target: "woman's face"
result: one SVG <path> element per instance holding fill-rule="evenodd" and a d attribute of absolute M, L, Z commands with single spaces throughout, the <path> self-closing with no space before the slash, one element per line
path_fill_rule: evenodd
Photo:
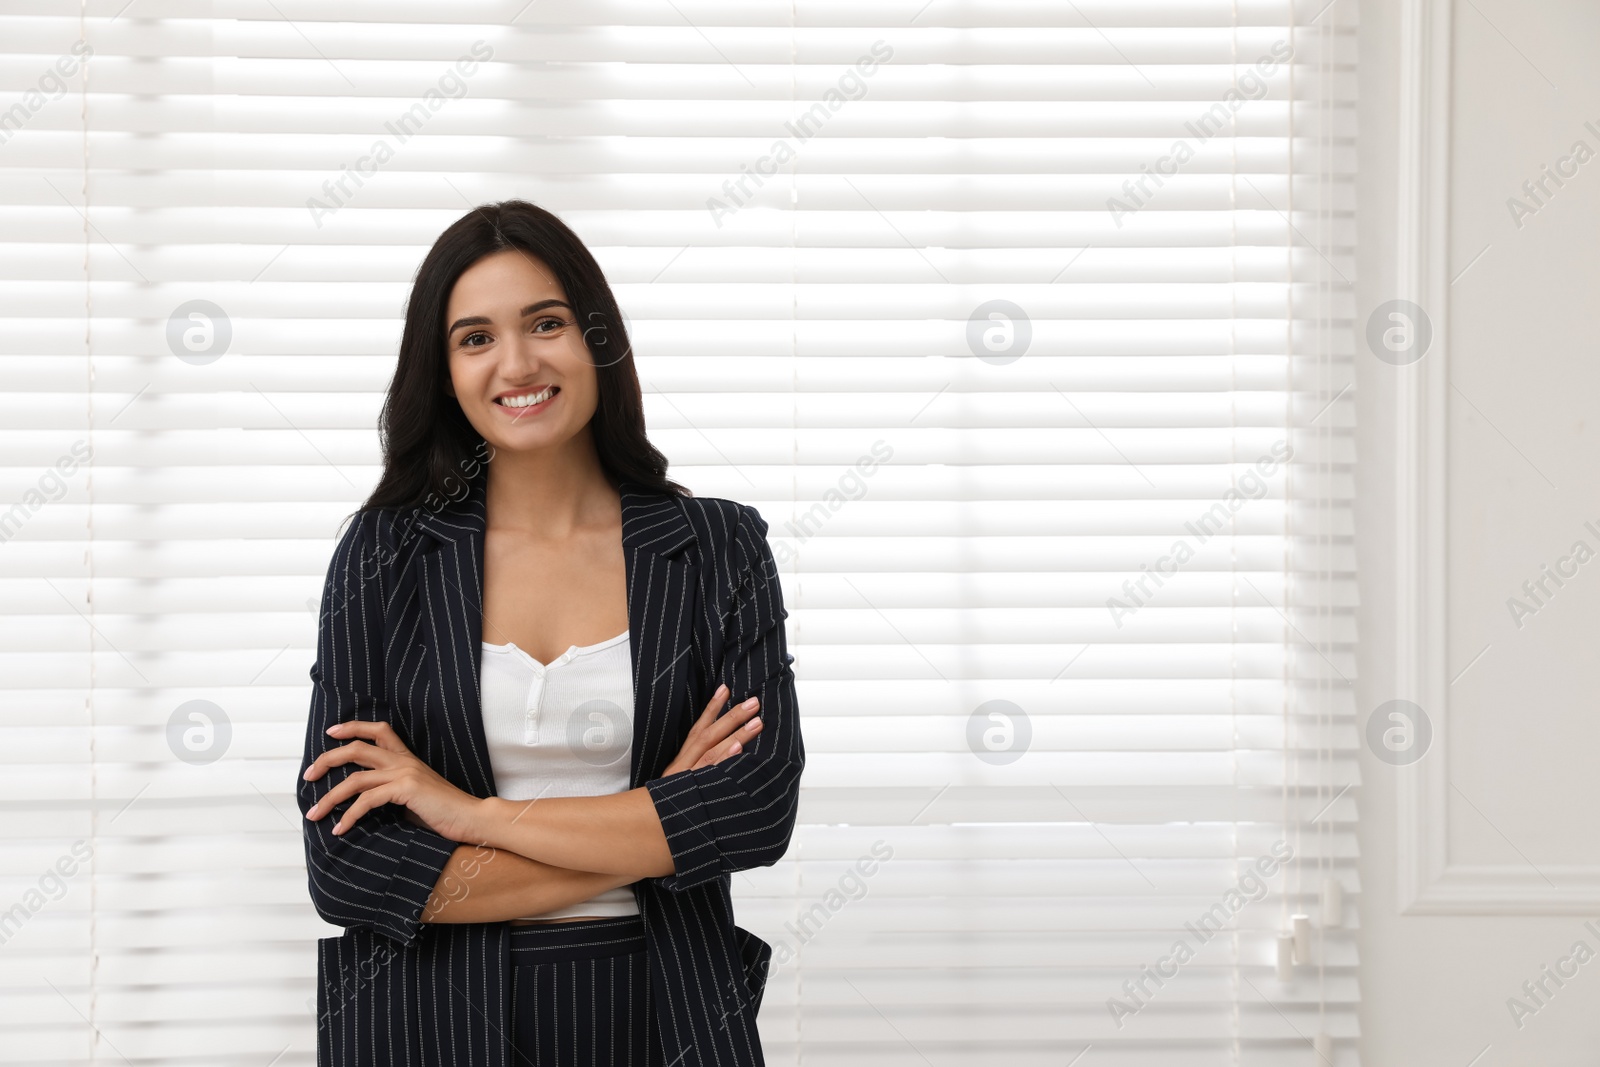
<path fill-rule="evenodd" d="M 597 375 L 575 312 L 546 263 L 518 249 L 507 249 L 482 258 L 461 274 L 451 293 L 446 310 L 449 392 L 457 399 L 470 423 L 493 448 L 518 452 L 558 447 L 584 432 L 598 405 Z"/>

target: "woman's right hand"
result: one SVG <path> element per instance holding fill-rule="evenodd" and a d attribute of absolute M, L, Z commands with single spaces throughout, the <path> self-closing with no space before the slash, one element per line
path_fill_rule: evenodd
<path fill-rule="evenodd" d="M 727 697 L 727 685 L 721 685 L 692 728 L 682 748 L 663 773 L 664 776 L 717 763 L 742 751 L 743 745 L 758 735 L 762 727 L 760 719 L 755 716 L 759 709 L 759 698 L 752 697 L 719 716 L 719 711 Z"/>

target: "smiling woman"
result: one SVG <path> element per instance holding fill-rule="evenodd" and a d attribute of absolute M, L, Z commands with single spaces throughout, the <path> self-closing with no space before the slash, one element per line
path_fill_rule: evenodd
<path fill-rule="evenodd" d="M 788 848 L 804 761 L 778 575 L 759 513 L 734 501 L 695 497 L 665 477 L 666 459 L 646 440 L 639 383 L 615 301 L 592 255 L 556 217 L 523 201 L 478 207 L 442 234 L 419 270 L 383 418 L 385 473 L 337 549 L 328 574 L 300 790 L 311 893 L 322 917 L 348 929 L 320 943 L 319 1063 L 447 1060 L 455 1063 L 560 1062 L 761 1064 L 755 1024 L 771 947 L 732 922 L 730 874 L 776 862 Z M 356 966 L 373 972 L 352 988 L 345 972 Z"/>
<path fill-rule="evenodd" d="M 553 477 L 601 476 L 592 437 L 585 427 L 599 406 L 599 378 L 576 312 L 549 266 L 519 247 L 488 254 L 463 273 L 454 286 L 446 311 L 449 380 L 444 386 L 476 431 L 498 451 L 504 449 L 508 465 L 514 464 L 542 491 L 566 497 L 565 487 L 550 484 Z M 600 321 L 589 333 L 598 338 L 606 333 L 603 310 L 589 314 Z M 544 514 L 544 509 L 531 509 L 525 495 L 516 506 L 524 514 Z M 493 487 L 506 484 L 491 477 Z M 524 305 L 527 295 L 538 297 Z"/>

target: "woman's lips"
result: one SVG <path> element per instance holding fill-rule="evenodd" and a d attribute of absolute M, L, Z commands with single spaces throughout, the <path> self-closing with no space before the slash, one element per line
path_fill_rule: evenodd
<path fill-rule="evenodd" d="M 558 386 L 547 399 L 537 404 L 519 407 L 508 406 L 497 401 L 493 405 L 515 421 L 530 415 L 536 415 L 541 413 L 549 407 L 561 394 Z"/>

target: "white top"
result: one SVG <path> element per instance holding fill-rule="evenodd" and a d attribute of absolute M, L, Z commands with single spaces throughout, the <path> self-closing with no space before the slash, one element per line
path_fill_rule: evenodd
<path fill-rule="evenodd" d="M 628 631 L 586 648 L 574 646 L 546 666 L 512 643 L 500 645 L 483 642 L 481 673 L 483 719 L 492 771 L 501 797 L 512 800 L 557 797 L 606 795 L 625 791 L 630 787 L 634 696 Z M 585 915 L 610 917 L 640 914 L 632 888 L 624 886 L 605 891 L 590 900 L 528 918 L 543 919 Z"/>

